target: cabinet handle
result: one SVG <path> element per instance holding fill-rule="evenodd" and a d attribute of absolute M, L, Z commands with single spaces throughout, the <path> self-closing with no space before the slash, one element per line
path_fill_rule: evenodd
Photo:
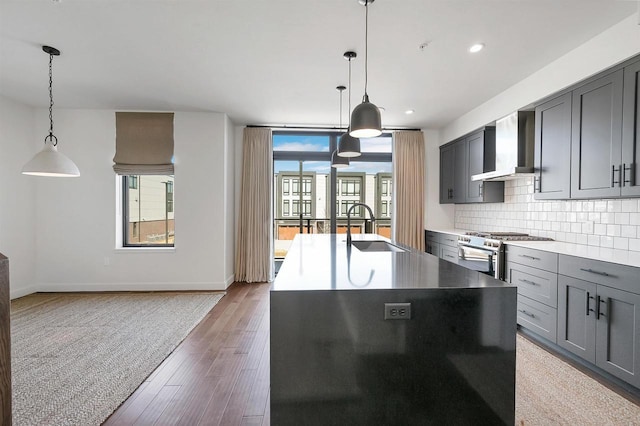
<path fill-rule="evenodd" d="M 615 179 L 615 174 L 616 172 L 620 173 L 621 166 L 616 171 L 615 165 L 612 165 L 611 180 L 611 187 L 615 187 L 615 184 L 621 185 L 621 182 L 619 178 L 617 182 Z M 618 174 L 618 178 L 620 177 Z"/>
<path fill-rule="evenodd" d="M 532 318 L 535 318 L 535 315 L 527 311 L 522 309 L 518 309 L 518 311 L 525 315 L 526 315 Z"/>
<path fill-rule="evenodd" d="M 540 284 L 536 282 L 529 280 L 523 279 L 519 279 L 519 281 L 530 285 L 536 286 L 540 286 Z"/>
<path fill-rule="evenodd" d="M 624 165 L 623 163 L 623 186 L 626 186 L 627 182 L 630 186 L 635 186 L 635 163 L 631 163 L 627 168 L 626 162 Z M 626 178 L 626 172 L 629 171 L 629 179 Z"/>
<path fill-rule="evenodd" d="M 590 268 L 580 268 L 581 271 L 587 272 L 599 275 L 608 277 L 611 276 L 610 274 L 605 272 L 594 270 Z"/>
<path fill-rule="evenodd" d="M 587 291 L 586 296 L 586 316 L 589 316 L 589 313 L 595 311 L 591 308 L 590 307 L 590 300 L 595 298 L 589 294 L 591 293 Z"/>
<path fill-rule="evenodd" d="M 483 185 L 484 184 L 480 183 L 479 188 L 479 196 L 482 197 L 483 195 Z"/>
<path fill-rule="evenodd" d="M 601 303 L 603 303 L 604 302 L 608 308 L 608 303 L 609 299 L 603 299 L 598 295 L 596 298 L 596 319 L 600 320 L 600 317 L 606 317 L 606 316 L 603 312 L 602 314 Z"/>
<path fill-rule="evenodd" d="M 532 256 L 520 254 L 521 255 L 517 255 L 520 257 L 527 258 L 533 260 L 539 260 L 541 259 L 533 256 Z"/>

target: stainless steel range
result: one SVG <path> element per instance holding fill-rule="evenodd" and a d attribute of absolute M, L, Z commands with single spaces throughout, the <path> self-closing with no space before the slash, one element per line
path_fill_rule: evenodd
<path fill-rule="evenodd" d="M 523 233 L 509 232 L 466 232 L 465 235 L 458 236 L 458 264 L 465 267 L 493 276 L 499 279 L 504 279 L 504 263 L 505 258 L 504 245 L 504 241 L 552 241 L 552 238 L 532 236 Z"/>

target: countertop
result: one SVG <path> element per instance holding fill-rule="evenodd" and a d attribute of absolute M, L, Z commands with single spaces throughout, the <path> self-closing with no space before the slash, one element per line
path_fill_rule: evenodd
<path fill-rule="evenodd" d="M 505 241 L 505 245 L 510 245 L 524 247 L 544 251 L 596 260 L 640 268 L 640 252 L 608 248 L 556 241 Z M 457 229 L 428 229 L 429 231 L 438 232 L 456 235 L 463 235 L 467 230 Z"/>
<path fill-rule="evenodd" d="M 270 291 L 341 290 L 390 289 L 435 289 L 458 288 L 509 287 L 511 285 L 475 271 L 469 270 L 426 253 L 404 247 L 405 252 L 362 252 L 353 246 L 348 254 L 345 234 L 299 234 L 295 238 L 272 286 Z M 353 240 L 390 240 L 374 234 L 354 234 Z"/>

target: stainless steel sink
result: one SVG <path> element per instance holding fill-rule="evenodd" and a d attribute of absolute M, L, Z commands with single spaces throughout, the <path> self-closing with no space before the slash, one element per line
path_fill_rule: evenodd
<path fill-rule="evenodd" d="M 405 252 L 406 250 L 385 241 L 381 240 L 352 240 L 352 245 L 356 247 L 359 251 L 368 252 Z"/>

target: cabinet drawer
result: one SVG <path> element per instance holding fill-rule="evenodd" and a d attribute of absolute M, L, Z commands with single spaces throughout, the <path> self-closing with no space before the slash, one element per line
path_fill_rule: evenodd
<path fill-rule="evenodd" d="M 595 260 L 565 255 L 560 255 L 559 260 L 559 273 L 568 276 L 630 292 L 640 295 L 640 268 Z"/>
<path fill-rule="evenodd" d="M 456 247 L 456 251 L 457 253 L 458 237 L 459 236 L 452 234 L 440 233 L 438 242 L 443 245 L 454 247 Z"/>
<path fill-rule="evenodd" d="M 519 294 L 518 293 L 517 310 L 517 323 L 521 326 L 555 343 L 557 340 L 557 334 L 556 330 L 557 326 L 556 309 L 543 304 Z"/>
<path fill-rule="evenodd" d="M 435 256 L 439 256 L 440 250 L 440 244 L 431 240 L 428 240 L 426 244 L 426 248 L 425 250 L 426 252 Z"/>
<path fill-rule="evenodd" d="M 556 273 L 546 271 L 529 267 L 512 262 L 508 262 L 506 268 L 506 281 L 517 286 L 519 296 L 520 294 L 554 308 L 557 308 L 557 291 L 558 277 Z"/>
<path fill-rule="evenodd" d="M 432 240 L 436 242 L 438 241 L 438 237 L 439 233 L 438 232 L 426 230 L 425 233 L 425 239 L 428 240 Z"/>
<path fill-rule="evenodd" d="M 440 248 L 440 258 L 456 264 L 458 263 L 458 252 L 457 248 L 453 248 L 448 246 L 441 245 Z"/>
<path fill-rule="evenodd" d="M 550 252 L 543 251 L 527 248 L 514 246 L 507 244 L 506 247 L 506 262 L 514 262 L 528 266 L 552 272 L 558 272 L 558 254 Z"/>

